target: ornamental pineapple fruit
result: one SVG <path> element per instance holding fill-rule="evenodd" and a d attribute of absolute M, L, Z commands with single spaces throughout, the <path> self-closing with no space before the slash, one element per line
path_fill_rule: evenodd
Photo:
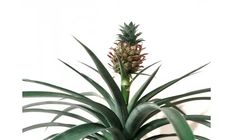
<path fill-rule="evenodd" d="M 118 39 L 116 43 L 114 44 L 118 45 L 114 48 L 110 48 L 112 49 L 112 52 L 109 52 L 108 56 L 111 58 L 112 66 L 115 72 L 120 73 L 120 68 L 118 60 L 118 57 L 122 63 L 127 74 L 129 75 L 137 72 L 142 65 L 141 65 L 145 59 L 145 57 L 146 53 L 141 54 L 143 49 L 141 42 L 144 41 L 142 38 L 137 38 L 142 34 L 141 32 L 137 32 L 137 29 L 139 25 L 135 25 L 132 21 L 128 24 L 124 23 L 124 26 L 119 26 L 121 27 L 120 32 L 121 30 L 121 34 L 118 34 Z"/>

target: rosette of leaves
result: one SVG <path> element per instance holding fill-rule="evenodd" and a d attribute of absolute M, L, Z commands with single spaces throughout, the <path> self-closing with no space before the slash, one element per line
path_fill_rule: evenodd
<path fill-rule="evenodd" d="M 157 73 L 160 67 L 159 65 L 154 72 L 144 81 L 140 87 L 136 87 L 137 89 L 135 93 L 130 92 L 130 87 L 135 80 L 148 69 L 156 64 L 156 62 L 146 67 L 141 69 L 134 67 L 136 70 L 128 70 L 125 66 L 124 58 L 114 53 L 111 58 L 113 62 L 115 71 L 119 73 L 122 79 L 120 88 L 111 75 L 102 63 L 100 59 L 84 44 L 74 37 L 77 42 L 84 48 L 95 64 L 96 68 L 94 68 L 86 64 L 84 64 L 99 74 L 110 89 L 106 89 L 87 74 L 81 72 L 62 60 L 59 60 L 66 66 L 75 72 L 90 83 L 104 99 L 108 103 L 105 104 L 92 100 L 88 94 L 81 93 L 53 84 L 41 81 L 25 79 L 22 81 L 43 85 L 57 90 L 57 92 L 53 91 L 23 91 L 23 97 L 26 98 L 63 98 L 73 100 L 73 102 L 57 100 L 42 101 L 28 104 L 23 106 L 23 112 L 40 112 L 57 114 L 54 118 L 48 122 L 36 124 L 23 128 L 23 132 L 38 128 L 58 126 L 67 128 L 64 132 L 52 134 L 43 140 L 78 140 L 82 139 L 95 140 L 138 140 L 142 139 L 147 140 L 154 140 L 162 138 L 177 137 L 181 140 L 208 140 L 207 138 L 194 133 L 187 122 L 187 121 L 191 121 L 210 127 L 210 116 L 204 115 L 187 114 L 177 106 L 181 104 L 193 101 L 206 100 L 210 100 L 209 96 L 200 95 L 205 93 L 210 92 L 210 88 L 206 88 L 197 90 L 190 91 L 186 93 L 176 95 L 163 98 L 157 98 L 157 95 L 164 90 L 185 78 L 196 73 L 198 71 L 207 65 L 207 64 L 195 69 L 184 75 L 176 78 L 164 84 L 153 89 L 149 92 L 144 92 Z M 168 124 L 172 125 L 176 133 L 157 134 L 146 138 L 146 135 L 153 130 L 158 129 Z M 81 124 L 69 124 L 65 122 L 58 122 L 57 119 L 63 116 L 67 116 L 85 122 Z M 80 108 L 97 119 L 97 121 L 87 118 L 78 113 L 76 114 L 69 111 Z M 63 110 L 55 109 L 44 109 L 39 107 L 46 105 L 52 105 L 63 105 L 67 107 Z M 162 118 L 156 118 L 149 121 L 150 118 L 159 114 L 161 111 L 165 116 Z M 131 44 L 131 42 L 121 40 L 116 46 L 120 47 L 120 43 L 128 43 L 135 46 L 137 44 Z M 125 29 L 130 28 L 127 26 L 137 27 L 132 23 L 128 24 L 130 25 L 125 24 Z M 133 94 L 133 96 L 129 101 L 129 94 Z"/>

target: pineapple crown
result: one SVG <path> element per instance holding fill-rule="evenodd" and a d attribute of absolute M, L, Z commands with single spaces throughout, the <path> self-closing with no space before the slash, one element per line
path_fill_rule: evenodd
<path fill-rule="evenodd" d="M 131 22 L 128 24 L 124 23 L 124 26 L 121 26 L 120 24 L 121 29 L 120 27 L 121 34 L 118 34 L 118 40 L 116 41 L 125 42 L 126 42 L 130 44 L 131 45 L 135 45 L 143 41 L 145 41 L 141 38 L 137 38 L 142 34 L 141 32 L 137 32 L 137 29 L 139 25 L 137 25 L 132 22 Z"/>

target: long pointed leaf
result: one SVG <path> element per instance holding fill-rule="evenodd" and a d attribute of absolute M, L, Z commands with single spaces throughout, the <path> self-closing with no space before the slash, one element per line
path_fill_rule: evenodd
<path fill-rule="evenodd" d="M 212 90 L 210 88 L 206 88 L 204 89 L 196 90 L 192 91 L 182 94 L 169 97 L 164 98 L 160 100 L 154 101 L 153 99 L 153 102 L 158 104 L 159 105 L 172 101 L 178 99 L 185 97 L 199 94 L 209 92 Z"/>
<path fill-rule="evenodd" d="M 76 126 L 58 135 L 51 140 L 78 140 L 83 138 L 91 134 L 104 130 L 106 128 L 103 125 L 95 123 L 87 123 L 89 124 L 85 124 L 77 126 Z"/>
<path fill-rule="evenodd" d="M 96 134 L 92 134 L 93 137 L 98 140 L 107 140 L 104 136 L 98 133 L 94 133 Z M 88 138 L 87 136 L 86 138 Z M 84 138 L 84 140 L 85 140 L 85 139 Z"/>
<path fill-rule="evenodd" d="M 104 80 L 108 86 L 111 91 L 112 94 L 116 103 L 117 112 L 120 119 L 123 125 L 127 117 L 127 110 L 125 102 L 121 94 L 121 92 L 114 80 L 110 74 L 98 58 L 90 49 L 76 38 L 74 36 L 74 38 L 87 52 L 90 56 L 94 62 L 101 76 Z"/>
<path fill-rule="evenodd" d="M 74 96 L 77 97 L 77 96 L 80 97 L 86 97 L 81 94 L 76 92 L 62 87 L 55 85 L 45 82 L 34 80 L 27 79 L 23 79 L 23 81 L 28 82 L 34 83 L 42 85 L 56 89 L 62 91 L 66 93 L 70 93 L 69 94 Z"/>
<path fill-rule="evenodd" d="M 80 92 L 80 94 L 86 97 L 87 96 L 93 96 L 98 97 L 102 99 L 105 99 L 96 93 L 94 92 L 89 91 L 91 92 Z"/>
<path fill-rule="evenodd" d="M 70 106 L 66 108 L 62 111 L 64 112 L 68 112 L 78 108 L 77 106 Z M 63 114 L 58 114 L 50 121 L 53 122 L 61 117 Z"/>
<path fill-rule="evenodd" d="M 91 66 L 83 62 L 80 61 L 78 62 L 86 66 L 99 74 L 99 71 Z"/>
<path fill-rule="evenodd" d="M 182 114 L 185 115 L 187 114 L 181 109 L 177 106 L 173 104 L 170 102 L 165 102 L 166 106 L 165 104 L 165 107 L 170 107 L 174 108 Z M 157 98 L 149 101 L 150 102 L 152 102 L 156 103 L 158 104 L 156 105 L 161 105 L 157 103 L 159 101 L 163 100 L 164 99 Z"/>
<path fill-rule="evenodd" d="M 144 76 L 152 76 L 150 74 L 144 73 L 132 73 L 137 75 L 138 74 Z M 134 78 L 135 78 L 135 77 L 134 76 Z M 132 83 L 132 80 L 131 81 Z"/>
<path fill-rule="evenodd" d="M 136 104 L 138 100 L 141 96 L 147 87 L 155 76 L 158 71 L 160 67 L 160 65 L 151 75 L 146 81 L 139 89 L 134 95 L 131 100 L 129 105 L 128 106 L 128 112 L 132 112 L 131 111 Z"/>
<path fill-rule="evenodd" d="M 81 109 L 87 112 L 92 115 L 96 118 L 106 126 L 109 126 L 109 124 L 103 115 L 96 111 L 84 105 L 71 103 L 70 102 L 54 101 L 41 101 L 43 102 L 39 102 L 33 103 L 23 106 L 23 110 L 24 109 L 35 106 L 44 105 L 52 104 L 63 105 L 67 105 Z M 59 115 L 54 118 L 55 120 L 55 118 L 59 119 L 57 118 L 61 115 Z"/>
<path fill-rule="evenodd" d="M 158 62 L 154 62 L 154 63 L 146 67 L 140 71 L 132 78 L 131 83 L 133 83 L 137 77 L 143 73 L 145 71 L 154 65 L 160 62 L 159 60 Z"/>
<path fill-rule="evenodd" d="M 90 83 L 92 85 L 101 93 L 106 100 L 108 104 L 109 104 L 112 109 L 114 109 L 114 105 L 113 101 L 114 102 L 112 98 L 106 90 L 96 82 L 86 75 L 80 72 L 65 62 L 61 60 L 60 60 L 61 62 L 77 73 Z"/>
<path fill-rule="evenodd" d="M 65 112 L 68 112 L 77 108 L 77 106 L 70 106 L 68 107 L 61 111 Z M 62 114 L 58 114 L 49 122 L 53 123 L 54 122 L 62 116 L 64 115 Z M 47 127 L 46 128 L 45 130 L 47 130 L 49 126 Z"/>
<path fill-rule="evenodd" d="M 161 134 L 152 136 L 146 139 L 143 140 L 154 140 L 163 138 L 168 137 L 174 137 L 178 135 L 174 133 L 170 134 Z M 202 136 L 196 135 L 195 136 L 196 140 L 210 140 L 207 138 Z"/>
<path fill-rule="evenodd" d="M 132 111 L 127 120 L 125 127 L 126 133 L 132 136 L 133 137 L 139 129 L 140 126 L 145 122 L 148 117 L 158 110 L 161 110 L 166 116 L 169 121 L 173 126 L 175 129 L 176 133 L 177 133 L 181 140 L 194 140 L 194 135 L 193 137 L 192 131 L 188 125 L 185 119 L 181 116 L 179 112 L 174 109 L 170 108 L 161 108 L 157 105 L 152 103 L 145 103 L 139 105 Z"/>
<path fill-rule="evenodd" d="M 181 109 L 177 106 L 171 103 L 168 103 L 166 107 L 171 107 L 175 109 L 181 113 L 182 115 L 186 115 L 186 113 Z"/>
<path fill-rule="evenodd" d="M 170 123 L 169 122 L 166 118 L 161 118 L 163 119 L 157 119 L 150 122 L 144 125 L 140 128 L 136 134 L 135 138 L 138 139 L 140 139 L 148 133 L 151 132 L 151 131 L 161 127 Z M 210 122 L 206 121 L 209 120 L 210 120 L 210 116 L 202 115 L 184 115 L 184 117 L 187 121 L 188 120 L 192 121 L 197 122 L 204 125 L 208 127 L 210 127 Z"/>
<path fill-rule="evenodd" d="M 195 140 L 195 138 L 191 129 L 187 123 L 184 117 L 176 110 L 172 108 L 161 108 L 161 109 L 164 113 L 169 121 L 173 126 L 180 140 Z"/>
<path fill-rule="evenodd" d="M 164 84 L 148 93 L 143 97 L 140 99 L 138 103 L 142 103 L 147 101 L 151 99 L 153 97 L 165 89 L 176 83 L 181 80 L 191 75 L 204 67 L 210 63 L 206 64 L 186 74 L 182 76 L 171 81 L 166 83 L 167 84 Z"/>
<path fill-rule="evenodd" d="M 63 111 L 48 109 L 33 108 L 29 108 L 31 109 L 23 109 L 23 112 L 41 112 L 48 113 L 59 114 L 64 116 L 68 116 L 82 121 L 85 122 L 89 123 L 93 121 L 90 121 L 90 120 L 83 117 L 82 116 L 71 113 L 70 113 Z"/>
<path fill-rule="evenodd" d="M 28 104 L 23 106 L 23 109 L 25 109 L 36 106 L 45 105 L 53 104 L 62 105 L 66 105 L 73 106 L 78 105 L 76 106 L 80 106 L 82 105 L 78 104 L 62 101 L 40 101 L 42 102 L 37 102 Z M 56 92 L 49 92 L 43 91 L 46 93 L 58 93 Z M 60 93 L 58 94 L 63 94 L 61 93 Z M 32 92 L 31 90 L 30 92 Z M 27 94 L 27 91 L 26 92 Z M 41 94 L 41 91 L 40 92 Z"/>
<path fill-rule="evenodd" d="M 110 125 L 110 126 L 115 127 L 121 129 L 122 129 L 122 126 L 118 118 L 114 112 L 105 106 L 96 102 L 93 101 L 87 98 L 77 98 L 73 96 L 65 94 L 49 92 L 31 91 L 24 91 L 23 93 L 23 97 L 53 97 L 66 98 L 78 101 L 85 104 L 90 106 L 91 107 L 96 111 L 103 115 Z"/>
<path fill-rule="evenodd" d="M 86 139 L 91 140 L 100 140 L 94 136 L 88 136 L 82 139 L 83 140 L 88 140 Z"/>
<path fill-rule="evenodd" d="M 78 93 L 86 97 L 93 96 L 97 97 L 101 99 L 105 99 L 103 97 L 99 95 L 95 92 L 89 91 L 91 92 L 82 92 Z M 59 100 L 63 100 L 67 98 L 62 98 Z"/>
<path fill-rule="evenodd" d="M 189 98 L 177 101 L 176 102 L 172 102 L 173 105 L 176 105 L 181 104 L 187 102 L 193 101 L 204 100 L 209 100 L 212 98 L 210 97 L 192 97 L 194 98 Z"/>
<path fill-rule="evenodd" d="M 21 131 L 25 132 L 30 130 L 39 128 L 43 127 L 54 126 L 67 127 L 71 128 L 69 127 L 73 127 L 76 125 L 70 124 L 58 123 L 52 122 L 54 123 L 48 122 L 50 123 L 44 123 L 36 124 L 22 129 L 24 130 Z"/>
<path fill-rule="evenodd" d="M 112 140 L 126 140 L 126 139 L 122 132 L 118 129 L 114 128 L 110 128 L 106 129 L 108 131 L 108 133 L 109 131 L 112 136 Z"/>

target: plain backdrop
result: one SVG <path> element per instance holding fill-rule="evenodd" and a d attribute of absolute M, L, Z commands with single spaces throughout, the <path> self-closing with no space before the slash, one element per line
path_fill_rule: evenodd
<path fill-rule="evenodd" d="M 49 121 L 53 116 L 40 113 L 36 114 L 22 114 L 21 106 L 34 100 L 22 99 L 21 94 L 22 90 L 41 90 L 46 88 L 36 85 L 22 82 L 21 79 L 26 78 L 49 82 L 63 86 L 80 92 L 89 90 L 96 91 L 89 84 L 75 73 L 63 65 L 58 59 L 61 59 L 76 67 L 81 71 L 93 77 L 102 84 L 100 78 L 93 72 L 78 63 L 81 61 L 94 66 L 90 58 L 78 43 L 73 39 L 72 34 L 76 37 L 96 53 L 118 82 L 118 77 L 108 65 L 110 61 L 107 55 L 110 50 L 109 48 L 115 46 L 116 34 L 119 33 L 119 26 L 126 22 L 132 21 L 139 25 L 139 31 L 144 32 L 142 36 L 145 40 L 142 45 L 147 48 L 143 51 L 149 53 L 144 66 L 160 60 L 162 67 L 154 81 L 147 90 L 151 90 L 155 87 L 184 74 L 206 63 L 210 62 L 212 63 L 197 74 L 188 78 L 168 89 L 159 96 L 164 97 L 202 88 L 212 87 L 212 102 L 207 102 L 203 101 L 191 104 L 184 109 L 191 113 L 201 113 L 212 114 L 212 131 L 204 127 L 195 128 L 195 132 L 209 137 L 214 140 L 229 139 L 232 134 L 232 129 L 226 129 L 233 123 L 234 113 L 231 107 L 233 103 L 234 69 L 234 36 L 235 38 L 234 3 L 230 1 L 192 0 L 99 0 L 70 0 L 66 1 L 52 0 L 23 0 L 21 1 L 14 1 L 2 2 L 0 11 L 1 19 L 1 88 L 1 131 L 2 137 L 10 139 L 35 140 L 40 140 L 48 134 L 54 132 L 63 130 L 59 128 L 53 129 L 38 129 L 22 134 L 21 129 L 26 126 L 41 122 Z M 141 77 L 140 81 L 132 85 L 137 87 L 147 77 Z M 137 90 L 133 86 L 132 91 Z M 67 117 L 63 119 L 67 122 Z"/>

